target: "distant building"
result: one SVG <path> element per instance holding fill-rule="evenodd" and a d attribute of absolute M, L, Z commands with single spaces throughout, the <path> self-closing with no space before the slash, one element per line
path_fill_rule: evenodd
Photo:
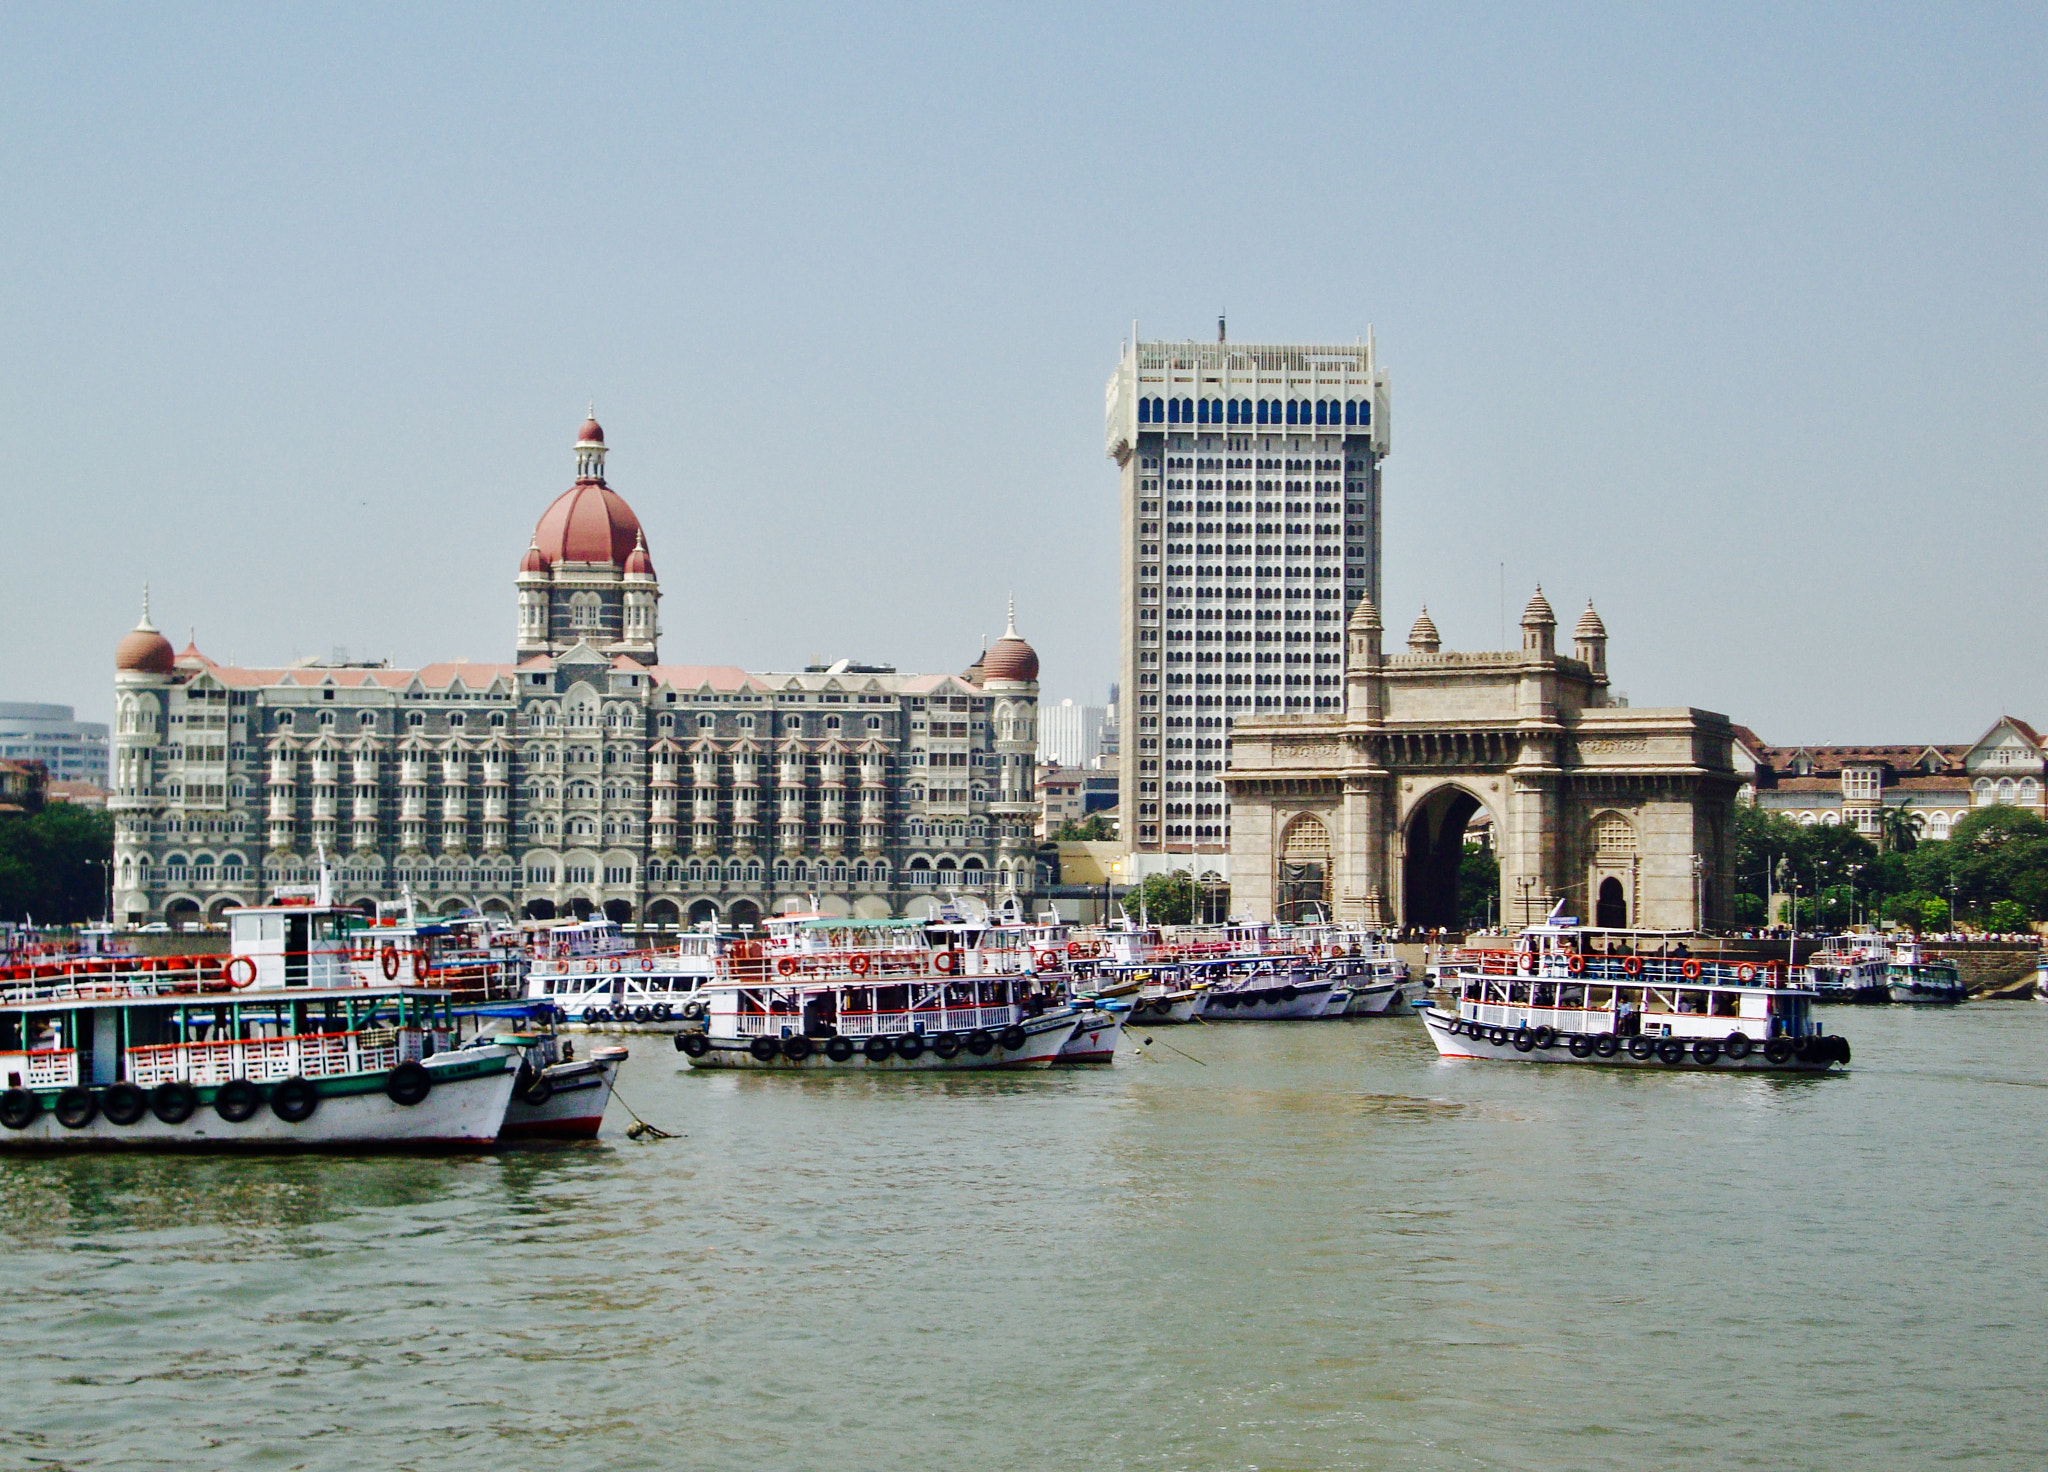
<path fill-rule="evenodd" d="M 1041 705 L 1039 712 L 1039 738 L 1037 755 L 1040 762 L 1072 767 L 1087 767 L 1105 750 L 1104 737 L 1110 719 L 1108 706 L 1080 705 L 1068 698 L 1055 705 Z"/>
<path fill-rule="evenodd" d="M 1967 745 L 1885 746 L 1769 746 L 1746 727 L 1736 727 L 1735 764 L 1745 775 L 1744 799 L 1805 825 L 1847 825 L 1876 841 L 1884 808 L 1903 808 L 1915 816 L 1922 837 L 1946 840 L 1955 821 L 1974 807 L 2012 804 L 2042 815 L 2048 807 L 2048 771 L 2043 739 L 2028 723 L 2003 716 L 1975 742 Z"/>
<path fill-rule="evenodd" d="M 77 807 L 95 810 L 103 810 L 107 807 L 108 789 L 91 783 L 53 780 L 47 784 L 46 800 L 51 803 L 67 803 Z"/>
<path fill-rule="evenodd" d="M 1085 773 L 1077 768 L 1063 767 L 1056 763 L 1043 763 L 1038 768 L 1035 786 L 1039 797 L 1041 810 L 1035 836 L 1042 842 L 1051 840 L 1067 822 L 1079 822 L 1082 814 L 1082 795 Z"/>
<path fill-rule="evenodd" d="M 18 813 L 35 811 L 43 805 L 47 780 L 46 770 L 37 762 L 0 759 L 0 813 Z"/>
<path fill-rule="evenodd" d="M 104 787 L 109 775 L 109 729 L 107 724 L 77 721 L 74 707 L 54 704 L 0 702 L 0 759 L 42 762 L 52 781 L 85 782 Z"/>

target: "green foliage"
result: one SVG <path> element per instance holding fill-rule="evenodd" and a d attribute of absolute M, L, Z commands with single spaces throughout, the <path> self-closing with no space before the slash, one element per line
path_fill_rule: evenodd
<path fill-rule="evenodd" d="M 1985 922 L 1987 930 L 2003 933 L 2024 933 L 2030 929 L 2030 917 L 2025 907 L 2017 901 L 2006 899 L 1995 901 L 1987 911 Z"/>
<path fill-rule="evenodd" d="M 1758 928 L 1766 923 L 1766 902 L 1763 896 L 1743 891 L 1734 897 L 1734 919 L 1737 926 L 1744 928 Z"/>
<path fill-rule="evenodd" d="M 76 924 L 103 916 L 108 870 L 100 864 L 112 864 L 113 824 L 110 815 L 68 803 L 53 803 L 30 815 L 0 815 L 0 919 L 19 921 L 30 917 L 39 924 Z"/>
<path fill-rule="evenodd" d="M 1458 911 L 1460 927 L 1467 930 L 1484 927 L 1498 917 L 1499 868 L 1496 856 L 1488 846 L 1468 842 L 1463 847 L 1458 878 Z"/>
<path fill-rule="evenodd" d="M 1783 890 L 1795 882 L 1802 893 L 1848 885 L 1852 866 L 1867 867 L 1879 857 L 1876 847 L 1854 829 L 1838 825 L 1801 825 L 1778 813 L 1738 803 L 1734 826 L 1736 879 L 1739 886 L 1755 893 L 1767 887 Z"/>
<path fill-rule="evenodd" d="M 1197 884 L 1191 871 L 1179 870 L 1147 877 L 1123 899 L 1125 912 L 1135 916 L 1141 913 L 1153 924 L 1177 925 L 1190 923 L 1196 914 Z"/>
<path fill-rule="evenodd" d="M 1074 842 L 1107 841 L 1117 837 L 1113 826 L 1103 814 L 1095 813 L 1078 822 L 1068 819 L 1053 836 L 1054 842 Z"/>
<path fill-rule="evenodd" d="M 1919 814 L 1904 806 L 1883 808 L 1879 816 L 1881 847 L 1888 852 L 1903 854 L 1911 851 L 1918 845 L 1924 821 Z"/>
<path fill-rule="evenodd" d="M 2029 811 L 2005 805 L 1973 809 L 1957 822 L 1949 840 L 1924 842 L 1903 859 L 1912 890 L 1945 898 L 1953 890 L 1961 920 L 1998 929 L 1989 919 L 1993 906 L 2010 901 L 2027 919 L 2048 918 L 2048 823 Z"/>

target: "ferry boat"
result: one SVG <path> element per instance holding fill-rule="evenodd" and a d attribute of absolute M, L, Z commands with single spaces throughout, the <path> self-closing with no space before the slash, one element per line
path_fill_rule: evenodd
<path fill-rule="evenodd" d="M 727 958 L 759 960 L 764 952 L 762 942 L 742 940 L 737 934 L 711 925 L 682 933 L 672 950 L 634 946 L 618 923 L 599 915 L 586 920 L 544 924 L 536 930 L 526 982 L 526 998 L 552 1006 L 561 1025 L 580 1030 L 669 1032 L 699 1020 L 703 1010 L 694 1000 L 699 988 L 725 974 Z"/>
<path fill-rule="evenodd" d="M 940 965 L 936 976 L 871 964 L 871 969 L 824 975 L 799 971 L 753 981 L 720 981 L 701 991 L 707 1009 L 705 1030 L 679 1033 L 674 1044 L 694 1068 L 915 1071 L 1043 1068 L 1051 1065 L 1083 1020 L 1082 1010 L 1049 997 L 1033 979 L 1005 976 L 959 977 Z"/>
<path fill-rule="evenodd" d="M 1892 1000 L 1888 986 L 1891 949 L 1880 937 L 1851 935 L 1826 937 L 1808 964 L 1792 971 L 1799 984 L 1813 991 L 1821 1002 L 1882 1003 Z"/>
<path fill-rule="evenodd" d="M 1350 991 L 1319 962 L 1300 957 L 1247 955 L 1184 962 L 1185 972 L 1206 982 L 1196 1015 L 1204 1021 L 1303 1021 L 1342 1018 L 1349 1003 Z"/>
<path fill-rule="evenodd" d="M 1902 1003 L 1944 1005 L 1961 1003 L 1968 997 L 1957 963 L 1951 960 L 1926 958 L 1918 938 L 1904 938 L 1893 943 L 1887 975 L 1888 990 L 1892 1001 Z"/>
<path fill-rule="evenodd" d="M 78 957 L 50 975 L 44 967 L 6 968 L 0 990 L 0 1149 L 309 1149 L 490 1146 L 498 1141 L 516 1080 L 517 1050 L 497 1045 L 451 1051 L 458 1032 L 448 989 L 361 979 L 353 962 L 359 913 L 327 902 L 324 884 L 317 895 L 281 891 L 276 904 L 229 912 L 230 955 L 207 957 Z"/>
<path fill-rule="evenodd" d="M 1688 935 L 1585 927 L 1556 915 L 1521 931 L 1515 950 L 1462 951 L 1439 967 L 1439 989 L 1448 1000 L 1419 1010 L 1420 1019 L 1441 1057 L 1724 1071 L 1822 1072 L 1851 1060 L 1847 1039 L 1823 1033 L 1811 1014 L 1812 991 L 1784 981 L 1778 964 L 1731 963 L 1686 955 Z"/>
<path fill-rule="evenodd" d="M 1202 994 L 1201 987 L 1183 983 L 1179 966 L 1169 966 L 1138 969 L 1132 977 L 1139 982 L 1138 989 L 1130 998 L 1131 1009 L 1127 1019 L 1127 1026 L 1152 1026 L 1185 1024 L 1195 1021 Z"/>

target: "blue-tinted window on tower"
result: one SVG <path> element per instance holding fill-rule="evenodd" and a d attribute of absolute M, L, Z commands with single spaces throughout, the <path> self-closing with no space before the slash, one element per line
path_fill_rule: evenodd
<path fill-rule="evenodd" d="M 1370 418 L 1371 404 L 1369 400 L 1359 401 L 1359 424 L 1363 426 L 1369 426 L 1371 422 Z"/>
<path fill-rule="evenodd" d="M 1168 410 L 1167 419 L 1169 423 L 1179 423 L 1179 404 L 1177 399 L 1168 403 Z"/>
<path fill-rule="evenodd" d="M 1293 425 L 1297 424 L 1298 410 L 1298 401 L 1288 400 L 1286 407 L 1286 424 Z"/>
<path fill-rule="evenodd" d="M 1141 398 L 1138 405 L 1138 423 L 1143 424 L 1150 422 L 1151 402 L 1150 398 Z"/>

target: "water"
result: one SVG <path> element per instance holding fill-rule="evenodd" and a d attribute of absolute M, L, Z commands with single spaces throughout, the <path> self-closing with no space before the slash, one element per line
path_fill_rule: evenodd
<path fill-rule="evenodd" d="M 1826 1021 L 1854 1038 L 1858 1066 L 1844 1078 L 1774 1080 L 1437 1062 L 1413 1020 L 1158 1029 L 1149 1057 L 1074 1076 L 838 1079 L 692 1074 L 644 1038 L 621 1081 L 634 1108 L 688 1136 L 641 1146 L 608 1124 L 609 1146 L 454 1159 L 0 1161 L 0 1278 L 8 1325 L 0 1381 L 0 1466 L 75 1468 L 1056 1468 L 2037 1468 L 2046 1464 L 2048 1006 L 1981 1003 L 1950 1012 L 1830 1009 Z"/>

